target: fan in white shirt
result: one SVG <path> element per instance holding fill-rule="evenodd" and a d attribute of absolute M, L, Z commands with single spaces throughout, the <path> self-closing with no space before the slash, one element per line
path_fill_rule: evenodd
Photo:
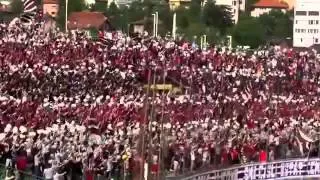
<path fill-rule="evenodd" d="M 54 171 L 52 167 L 48 167 L 50 168 L 45 168 L 43 174 L 44 174 L 45 180 L 53 180 L 54 176 Z"/>
<path fill-rule="evenodd" d="M 59 174 L 57 171 L 53 178 L 53 180 L 64 180 L 64 176 L 66 173 L 67 172 L 63 172 L 65 173 Z"/>

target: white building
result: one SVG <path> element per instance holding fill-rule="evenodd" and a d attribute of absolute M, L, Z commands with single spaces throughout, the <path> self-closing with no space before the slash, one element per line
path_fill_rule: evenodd
<path fill-rule="evenodd" d="M 319 32 L 320 28 L 320 14 L 319 16 L 320 10 L 320 1 L 318 0 L 296 0 L 294 16 L 293 37 L 293 46 L 296 47 L 309 47 L 315 44 L 319 44 L 320 42 L 320 36 Z"/>
<path fill-rule="evenodd" d="M 253 10 L 251 12 L 251 16 L 256 17 L 258 17 L 263 14 L 268 13 L 272 10 L 277 9 L 275 10 L 280 10 L 285 13 L 289 8 L 289 6 L 285 3 L 280 0 L 259 0 L 258 2 L 253 5 Z"/>
<path fill-rule="evenodd" d="M 245 11 L 246 0 L 217 0 L 214 2 L 218 5 L 222 5 L 229 6 L 231 9 L 233 16 L 233 18 L 232 18 L 235 24 L 238 22 L 240 11 Z"/>

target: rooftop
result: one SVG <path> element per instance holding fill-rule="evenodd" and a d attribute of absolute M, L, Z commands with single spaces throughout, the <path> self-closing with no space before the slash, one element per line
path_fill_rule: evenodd
<path fill-rule="evenodd" d="M 284 9 L 288 9 L 289 7 L 286 3 L 279 0 L 259 0 L 258 2 L 253 5 L 253 7 L 258 8 L 273 8 Z"/>
<path fill-rule="evenodd" d="M 43 4 L 59 4 L 59 0 L 43 0 Z"/>
<path fill-rule="evenodd" d="M 82 29 L 95 28 L 99 29 L 105 22 L 108 19 L 100 12 L 89 12 L 85 11 L 83 12 L 74 12 L 69 15 L 68 20 L 68 28 L 73 29 Z"/>

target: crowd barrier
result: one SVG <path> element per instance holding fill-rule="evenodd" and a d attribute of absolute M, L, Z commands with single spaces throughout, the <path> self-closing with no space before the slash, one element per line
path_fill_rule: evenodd
<path fill-rule="evenodd" d="M 320 178 L 320 158 L 315 158 L 313 159 L 304 159 L 284 160 L 265 163 L 257 163 L 242 165 L 220 170 L 215 170 L 197 174 L 186 176 L 167 176 L 165 180 L 247 180 L 270 179 L 285 179 L 308 178 Z"/>

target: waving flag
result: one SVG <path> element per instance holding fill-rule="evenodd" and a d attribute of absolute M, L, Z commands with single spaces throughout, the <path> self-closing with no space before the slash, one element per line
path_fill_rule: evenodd
<path fill-rule="evenodd" d="M 37 12 L 36 13 L 37 9 L 37 8 L 35 0 L 22 0 L 23 2 L 23 13 L 20 18 L 22 23 L 30 24 L 33 20 Z"/>

